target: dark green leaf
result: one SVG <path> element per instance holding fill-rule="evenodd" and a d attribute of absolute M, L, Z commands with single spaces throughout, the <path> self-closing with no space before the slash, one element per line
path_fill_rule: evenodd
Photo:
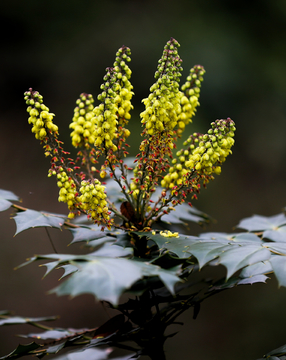
<path fill-rule="evenodd" d="M 267 276 L 263 275 L 257 275 L 247 278 L 245 278 L 241 280 L 238 281 L 238 285 L 244 285 L 249 284 L 251 285 L 258 282 L 262 282 L 265 283 L 268 278 Z"/>
<path fill-rule="evenodd" d="M 108 356 L 110 352 L 110 349 L 106 349 L 104 350 L 89 348 L 91 349 L 87 349 L 79 350 L 65 354 L 65 355 L 54 358 L 54 360 L 101 360 L 108 359 Z"/>
<path fill-rule="evenodd" d="M 78 267 L 74 265 L 68 264 L 64 265 L 61 265 L 60 268 L 62 268 L 64 270 L 64 274 L 59 278 L 62 279 L 67 276 L 77 271 L 78 271 Z"/>
<path fill-rule="evenodd" d="M 8 209 L 12 204 L 9 200 L 14 201 L 19 201 L 18 195 L 17 197 L 14 193 L 13 193 L 9 191 L 0 189 L 0 211 L 3 211 Z"/>
<path fill-rule="evenodd" d="M 50 227 L 61 228 L 65 220 L 65 218 L 59 216 L 28 209 L 28 210 L 22 212 L 18 212 L 15 216 L 14 218 L 16 223 L 17 229 L 15 235 L 16 235 L 25 230 L 30 228 L 39 227 Z"/>
<path fill-rule="evenodd" d="M 0 326 L 3 325 L 9 325 L 20 324 L 36 322 L 47 321 L 55 320 L 58 318 L 53 316 L 47 317 L 43 317 L 33 318 L 14 316 L 9 316 L 11 317 L 7 317 L 0 319 Z"/>
<path fill-rule="evenodd" d="M 84 226 L 77 228 L 72 228 L 68 229 L 72 232 L 73 238 L 72 243 L 80 242 L 85 241 L 98 240 L 98 245 L 106 241 L 103 239 L 107 236 L 107 232 L 105 231 L 101 231 L 99 227 L 96 225 L 92 225 L 90 226 Z"/>
<path fill-rule="evenodd" d="M 283 255 L 286 255 L 286 243 L 270 242 L 264 243 L 263 247 L 270 249 L 272 252 Z"/>
<path fill-rule="evenodd" d="M 26 335 L 20 335 L 21 337 L 26 338 L 34 338 L 44 340 L 49 339 L 60 340 L 66 337 L 68 337 L 73 335 L 77 332 L 82 331 L 85 329 L 73 330 L 73 331 L 65 329 L 55 329 L 51 330 L 45 331 L 41 333 L 30 333 Z"/>
<path fill-rule="evenodd" d="M 259 262 L 255 264 L 245 267 L 240 274 L 240 276 L 245 277 L 245 278 L 257 275 L 266 274 L 267 274 L 274 271 L 273 270 L 270 261 L 262 261 L 264 262 Z"/>
<path fill-rule="evenodd" d="M 200 224 L 204 222 L 209 222 L 211 219 L 208 215 L 200 211 L 194 207 L 190 207 L 190 206 L 184 203 L 178 206 L 177 206 L 175 210 L 170 212 L 169 214 L 166 214 L 161 217 L 161 221 L 165 222 L 169 224 L 183 224 L 187 222 L 195 222 Z"/>
<path fill-rule="evenodd" d="M 122 293 L 126 291 L 138 280 L 146 276 L 158 276 L 168 289 L 173 292 L 175 283 L 182 280 L 175 275 L 179 268 L 164 270 L 157 266 L 133 260 L 121 258 L 109 258 L 99 257 L 96 259 L 82 263 L 76 263 L 80 269 L 50 293 L 55 293 L 60 296 L 65 295 L 77 296 L 86 293 L 90 293 L 100 300 L 106 300 L 116 305 Z"/>
<path fill-rule="evenodd" d="M 41 346 L 33 342 L 32 343 L 25 345 L 23 345 L 19 344 L 16 349 L 9 354 L 5 356 L 0 358 L 1 359 L 8 359 L 17 357 L 31 354 L 32 351 L 37 349 Z"/>
<path fill-rule="evenodd" d="M 141 233 L 137 232 L 135 233 L 139 236 L 146 236 L 150 239 L 156 243 L 160 250 L 168 250 L 175 254 L 180 258 L 187 258 L 191 256 L 191 254 L 189 251 L 191 244 L 192 244 L 198 240 L 198 238 L 193 236 L 179 235 L 179 237 L 167 237 L 163 236 L 158 233 L 154 234 L 151 232 L 145 233 Z"/>
<path fill-rule="evenodd" d="M 113 243 L 105 243 L 101 248 L 90 254 L 90 256 L 114 257 L 125 257 L 133 254 L 133 249 L 131 248 L 123 248 Z"/>
<path fill-rule="evenodd" d="M 274 230 L 267 230 L 263 232 L 263 238 L 266 238 L 273 241 L 278 242 L 286 242 L 286 226 L 282 226 L 278 228 L 277 228 Z"/>
<path fill-rule="evenodd" d="M 284 355 L 286 354 L 286 344 L 276 349 L 271 351 L 264 356 L 270 356 L 275 355 L 279 356 Z"/>
<path fill-rule="evenodd" d="M 227 278 L 231 277 L 236 271 L 241 269 L 246 266 L 259 262 L 264 261 L 269 259 L 271 255 L 270 251 L 257 245 L 247 245 L 245 246 L 239 246 L 235 248 L 226 251 L 220 255 L 220 263 L 224 265 L 227 269 Z"/>
<path fill-rule="evenodd" d="M 286 224 L 286 216 L 283 214 L 279 214 L 274 216 L 268 217 L 257 215 L 241 220 L 239 224 L 236 226 L 239 228 L 245 229 L 249 231 L 257 231 L 274 230 L 279 227 Z"/>
<path fill-rule="evenodd" d="M 285 256 L 281 256 L 275 255 L 277 256 L 273 256 L 270 258 L 270 262 L 271 264 L 276 277 L 277 277 L 278 282 L 279 286 L 286 286 L 286 275 L 285 277 L 286 271 L 286 258 Z"/>

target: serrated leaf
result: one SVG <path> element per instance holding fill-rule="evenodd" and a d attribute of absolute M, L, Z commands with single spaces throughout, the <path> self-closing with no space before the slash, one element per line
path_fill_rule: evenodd
<path fill-rule="evenodd" d="M 274 230 L 268 230 L 264 231 L 263 236 L 263 238 L 266 238 L 273 241 L 278 242 L 286 242 L 286 226 L 282 226 L 278 228 L 277 228 Z"/>
<path fill-rule="evenodd" d="M 209 222 L 211 219 L 208 215 L 199 210 L 184 203 L 178 206 L 177 206 L 175 210 L 170 212 L 169 214 L 166 214 L 161 217 L 161 221 L 165 222 L 169 224 L 183 224 L 187 222 L 195 222 L 200 224 L 204 222 Z"/>
<path fill-rule="evenodd" d="M 25 345 L 19 344 L 16 349 L 7 355 L 3 357 L 0 358 L 1 360 L 18 357 L 31 354 L 32 351 L 37 349 L 41 346 L 33 342 L 32 343 Z"/>
<path fill-rule="evenodd" d="M 76 332 L 77 331 L 81 331 L 83 330 L 70 331 L 66 329 L 52 329 L 54 330 L 49 330 L 39 333 L 31 333 L 24 335 L 20 335 L 21 337 L 26 338 L 31 338 L 45 340 L 49 339 L 60 340 L 66 337 L 74 335 Z"/>
<path fill-rule="evenodd" d="M 78 242 L 96 240 L 98 240 L 98 245 L 106 241 L 104 239 L 110 231 L 108 233 L 105 231 L 101 231 L 100 228 L 96 225 L 92 225 L 94 226 L 84 226 L 77 228 L 72 228 L 68 229 L 72 232 L 73 238 L 71 244 Z"/>
<path fill-rule="evenodd" d="M 19 201 L 19 197 L 14 194 L 13 192 L 1 189 L 0 190 L 0 211 L 4 211 L 8 209 L 12 204 L 9 200 L 14 201 Z"/>
<path fill-rule="evenodd" d="M 17 229 L 15 235 L 16 235 L 25 230 L 30 228 L 41 227 L 52 227 L 60 229 L 63 224 L 65 220 L 63 217 L 61 217 L 54 215 L 41 212 L 29 209 L 28 210 L 19 212 L 14 216 L 14 221 L 15 219 Z"/>
<path fill-rule="evenodd" d="M 29 323 L 35 322 L 48 321 L 55 320 L 58 318 L 54 316 L 46 317 L 42 317 L 32 318 L 16 316 L 9 316 L 11 317 L 7 317 L 0 319 L 0 326 L 5 325 L 11 325 Z"/>
<path fill-rule="evenodd" d="M 266 274 L 274 271 L 269 260 L 267 261 L 259 262 L 255 264 L 245 267 L 240 274 L 240 276 L 245 277 L 245 278 L 257 275 Z"/>
<path fill-rule="evenodd" d="M 224 265 L 227 269 L 227 278 L 231 277 L 235 272 L 241 269 L 246 266 L 259 262 L 267 260 L 272 256 L 269 250 L 256 245 L 247 245 L 245 246 L 240 246 L 226 251 L 220 255 L 220 263 Z"/>
<path fill-rule="evenodd" d="M 273 256 L 270 258 L 270 262 L 276 277 L 278 281 L 279 287 L 282 286 L 286 287 L 286 258 L 285 256 L 281 256 L 275 255 L 277 256 Z"/>
<path fill-rule="evenodd" d="M 78 271 L 78 267 L 74 265 L 68 264 L 64 265 L 61 265 L 60 268 L 62 268 L 64 270 L 64 274 L 61 276 L 59 280 L 60 280 L 69 275 L 77 271 Z"/>
<path fill-rule="evenodd" d="M 90 348 L 91 349 L 85 349 L 79 350 L 65 354 L 65 355 L 54 358 L 54 360 L 102 360 L 107 359 L 109 354 L 111 350 L 109 349 L 102 350 L 98 349 L 94 349 Z"/>
<path fill-rule="evenodd" d="M 265 283 L 268 278 L 267 276 L 263 275 L 257 275 L 242 279 L 239 282 L 238 280 L 238 285 L 244 285 L 249 284 L 251 285 L 255 283 L 261 282 Z"/>
<path fill-rule="evenodd" d="M 286 354 L 286 344 L 276 349 L 271 351 L 264 356 L 270 356 L 275 355 L 279 356 L 284 355 Z"/>
<path fill-rule="evenodd" d="M 263 246 L 271 250 L 272 252 L 283 255 L 286 255 L 286 243 L 272 242 L 267 242 L 266 244 L 265 242 Z"/>
<path fill-rule="evenodd" d="M 118 244 L 110 243 L 105 243 L 101 248 L 91 253 L 90 256 L 94 256 L 99 257 L 97 256 L 104 257 L 114 257 L 112 258 L 119 257 L 124 257 L 129 256 L 133 254 L 133 249 L 131 248 L 121 248 L 123 247 L 116 245 Z"/>
<path fill-rule="evenodd" d="M 59 286 L 50 292 L 55 293 L 60 296 L 63 295 L 77 296 L 86 293 L 92 293 L 97 299 L 108 301 L 116 305 L 121 295 L 127 290 L 138 280 L 146 276 L 158 276 L 168 289 L 173 292 L 174 286 L 176 282 L 181 281 L 176 274 L 178 268 L 165 270 L 157 266 L 133 260 L 122 258 L 99 258 L 83 263 L 78 264 L 79 270 Z"/>
<path fill-rule="evenodd" d="M 274 230 L 279 227 L 286 224 L 286 216 L 283 214 L 279 214 L 269 217 L 268 217 L 257 215 L 241 220 L 239 224 L 236 226 L 239 228 L 245 229 L 249 231 L 257 231 Z"/>
<path fill-rule="evenodd" d="M 159 234 L 154 234 L 151 232 L 141 233 L 137 232 L 135 233 L 139 236 L 146 236 L 150 239 L 156 243 L 160 250 L 168 250 L 175 254 L 180 258 L 187 258 L 191 256 L 191 254 L 189 251 L 191 244 L 192 244 L 198 240 L 198 238 L 194 236 L 179 235 L 179 237 L 166 237 Z"/>

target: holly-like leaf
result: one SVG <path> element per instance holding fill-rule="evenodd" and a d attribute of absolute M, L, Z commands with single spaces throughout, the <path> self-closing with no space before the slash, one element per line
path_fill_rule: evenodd
<path fill-rule="evenodd" d="M 283 214 L 280 214 L 268 217 L 257 215 L 241 220 L 237 226 L 239 228 L 244 229 L 250 231 L 257 231 L 274 230 L 283 225 L 286 225 L 286 216 Z"/>
<path fill-rule="evenodd" d="M 16 235 L 25 230 L 30 228 L 41 227 L 52 227 L 60 229 L 65 221 L 65 216 L 54 215 L 29 209 L 28 210 L 19 212 L 14 216 L 14 221 L 15 219 L 17 229 L 15 235 Z"/>
<path fill-rule="evenodd" d="M 164 270 L 157 266 L 133 260 L 122 258 L 111 258 L 99 257 L 91 261 L 80 263 L 76 263 L 80 269 L 59 286 L 50 292 L 55 293 L 60 296 L 63 295 L 69 295 L 73 297 L 86 293 L 91 293 L 99 300 L 105 300 L 110 302 L 115 305 L 118 304 L 119 297 L 132 286 L 135 282 L 144 277 L 158 276 L 171 293 L 173 292 L 175 283 L 182 280 L 175 275 L 179 268 Z"/>
<path fill-rule="evenodd" d="M 277 277 L 278 282 L 279 286 L 286 286 L 286 257 L 284 256 L 280 256 L 276 255 L 271 257 L 270 262 L 276 277 Z"/>
<path fill-rule="evenodd" d="M 72 232 L 73 238 L 71 244 L 78 242 L 82 242 L 84 241 L 88 242 L 92 240 L 97 240 L 98 244 L 99 245 L 106 241 L 106 239 L 105 239 L 110 232 L 110 231 L 107 232 L 106 230 L 102 231 L 101 230 L 97 225 L 93 225 L 89 226 L 83 226 L 76 228 L 72 228 L 68 229 Z M 110 237 L 109 237 L 107 241 L 110 241 Z M 111 238 L 111 240 L 115 240 L 115 238 Z"/>
<path fill-rule="evenodd" d="M 100 350 L 102 349 L 95 349 L 91 348 L 89 349 L 85 349 L 79 350 L 72 352 L 70 352 L 64 355 L 54 358 L 54 360 L 101 360 L 108 359 L 108 356 L 111 351 L 110 349 Z"/>
<path fill-rule="evenodd" d="M 276 349 L 271 351 L 265 355 L 264 356 L 263 358 L 271 359 L 271 357 L 278 356 L 279 356 L 279 360 L 282 360 L 281 356 L 284 355 L 286 355 L 286 344 Z"/>
<path fill-rule="evenodd" d="M 249 284 L 251 285 L 258 282 L 262 282 L 265 283 L 268 278 L 267 276 L 263 275 L 256 275 L 246 278 L 242 279 L 238 281 L 238 285 L 244 285 Z"/>
<path fill-rule="evenodd" d="M 39 322 L 44 321 L 48 321 L 55 320 L 58 318 L 54 316 L 46 317 L 42 317 L 32 318 L 16 316 L 1 316 L 0 322 L 0 326 L 5 325 L 9 325 L 22 324 Z"/>
<path fill-rule="evenodd" d="M 226 280 L 220 280 L 212 285 L 208 291 L 210 292 L 215 291 L 219 291 L 231 288 L 238 285 L 244 285 L 249 284 L 251 285 L 255 283 L 261 282 L 265 283 L 268 277 L 264 275 L 256 275 L 256 276 L 245 278 L 241 278 L 241 276 L 237 277 L 233 277 L 225 281 Z"/>
<path fill-rule="evenodd" d="M 133 255 L 133 249 L 131 248 L 121 248 L 123 247 L 116 245 L 118 244 L 110 243 L 105 243 L 101 248 L 97 250 L 90 254 L 92 256 L 96 256 L 111 257 L 115 258 L 116 257 L 124 257 L 128 256 Z"/>
<path fill-rule="evenodd" d="M 10 202 L 12 201 L 19 201 L 19 197 L 14 194 L 13 192 L 1 189 L 0 190 L 0 211 L 4 211 L 8 209 L 13 203 Z"/>
<path fill-rule="evenodd" d="M 194 222 L 200 224 L 212 221 L 211 217 L 208 215 L 199 210 L 184 203 L 175 208 L 175 210 L 170 212 L 169 214 L 166 214 L 161 217 L 161 221 L 165 222 L 169 224 L 184 224 L 187 222 Z"/>
<path fill-rule="evenodd" d="M 252 277 L 257 275 L 266 274 L 273 272 L 273 269 L 271 265 L 270 261 L 262 261 L 264 262 L 259 262 L 255 264 L 245 267 L 240 274 L 241 277 L 245 278 Z"/>
<path fill-rule="evenodd" d="M 273 241 L 278 242 L 286 242 L 286 226 L 282 226 L 280 227 L 279 227 L 274 230 L 267 230 L 263 232 L 263 238 L 266 238 Z"/>
<path fill-rule="evenodd" d="M 145 235 L 156 243 L 160 249 L 163 249 L 171 251 L 181 258 L 182 257 L 189 257 L 192 255 L 197 259 L 201 268 L 212 260 L 217 259 L 216 265 L 223 264 L 227 269 L 227 279 L 233 275 L 237 271 L 247 266 L 263 261 L 269 260 L 271 253 L 270 249 L 263 246 L 265 244 L 257 235 L 250 233 L 238 234 L 208 233 L 200 235 L 200 238 L 189 236 L 180 235 L 177 237 L 167 237 L 160 234 L 145 233 Z M 272 243 L 267 243 L 267 247 L 275 245 Z M 135 234 L 140 236 L 140 232 Z"/>
<path fill-rule="evenodd" d="M 38 339 L 45 340 L 49 339 L 60 340 L 67 337 L 74 335 L 75 333 L 79 331 L 83 331 L 83 329 L 78 330 L 74 330 L 60 329 L 52 329 L 54 330 L 49 330 L 39 333 L 31 333 L 24 335 L 20 335 L 21 337 L 26 338 L 33 338 Z"/>
<path fill-rule="evenodd" d="M 19 344 L 16 349 L 7 355 L 3 357 L 0 358 L 0 360 L 15 358 L 26 355 L 31 355 L 33 351 L 39 348 L 40 346 L 40 345 L 33 342 L 31 343 L 26 345 Z"/>
<path fill-rule="evenodd" d="M 191 244 L 195 243 L 198 239 L 197 237 L 193 236 L 180 235 L 177 237 L 167 237 L 163 236 L 159 233 L 155 233 L 149 232 L 144 233 L 136 232 L 136 235 L 140 237 L 146 236 L 150 239 L 156 243 L 160 250 L 166 250 L 170 251 L 176 255 L 180 258 L 188 258 L 192 255 L 189 251 Z"/>

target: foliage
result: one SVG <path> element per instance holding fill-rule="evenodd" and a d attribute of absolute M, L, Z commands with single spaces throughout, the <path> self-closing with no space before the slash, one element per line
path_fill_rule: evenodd
<path fill-rule="evenodd" d="M 203 233 L 198 236 L 187 235 L 172 231 L 175 225 L 183 226 L 191 222 L 202 224 L 212 220 L 209 216 L 193 207 L 189 200 L 196 199 L 200 189 L 221 172 L 221 165 L 231 152 L 235 127 L 232 119 L 216 120 L 206 134 L 194 133 L 186 139 L 183 150 L 175 151 L 177 140 L 182 137 L 185 129 L 192 120 L 197 108 L 204 68 L 199 65 L 192 68 L 186 82 L 179 88 L 179 82 L 182 70 L 177 41 L 172 38 L 166 44 L 155 75 L 156 82 L 151 86 L 149 98 L 143 99 L 145 110 L 141 113 L 142 139 L 136 159 L 129 159 L 127 139 L 131 133 L 126 127 L 131 117 L 133 88 L 130 82 L 130 49 L 124 46 L 118 50 L 113 67 L 107 68 L 97 107 L 91 94 L 80 94 L 70 127 L 72 145 L 79 150 L 74 160 L 59 139 L 58 127 L 53 122 L 54 115 L 43 102 L 43 96 L 29 88 L 25 95 L 32 131 L 43 146 L 46 155 L 51 161 L 48 177 L 56 176 L 59 192 L 59 201 L 67 203 L 69 215 L 54 214 L 27 209 L 17 204 L 19 198 L 11 192 L 0 189 L 0 211 L 13 207 L 17 210 L 13 217 L 17 226 L 16 234 L 34 227 L 52 227 L 63 230 L 68 229 L 73 237 L 71 244 L 83 242 L 90 251 L 85 255 L 57 254 L 35 255 L 18 267 L 39 261 L 46 267 L 46 275 L 58 268 L 63 269 L 62 282 L 49 292 L 74 297 L 88 292 L 107 306 L 118 310 L 118 314 L 99 327 L 91 329 L 68 329 L 46 326 L 41 322 L 55 319 L 50 317 L 28 318 L 13 316 L 7 310 L 0 313 L 0 325 L 29 324 L 44 331 L 22 336 L 36 341 L 20 346 L 0 359 L 10 359 L 30 355 L 41 358 L 49 354 L 58 354 L 63 348 L 76 347 L 70 354 L 55 359 L 110 359 L 110 346 L 125 349 L 130 352 L 123 359 L 147 355 L 152 359 L 165 359 L 164 342 L 175 334 L 167 335 L 166 330 L 185 311 L 192 307 L 196 318 L 205 299 L 234 286 L 266 282 L 269 273 L 274 273 L 280 286 L 285 286 L 286 250 L 286 216 L 282 214 L 270 217 L 256 216 L 242 220 L 236 228 L 244 231 L 232 233 Z M 226 278 L 201 279 L 195 275 L 205 266 L 223 265 L 226 269 Z M 266 355 L 269 359 L 284 359 L 286 353 L 284 346 Z"/>

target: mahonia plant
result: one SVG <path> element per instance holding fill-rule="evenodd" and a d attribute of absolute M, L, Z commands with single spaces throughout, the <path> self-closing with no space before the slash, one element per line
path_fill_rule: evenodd
<path fill-rule="evenodd" d="M 36 138 L 41 141 L 46 156 L 52 158 L 48 176 L 56 176 L 59 192 L 58 200 L 67 204 L 71 219 L 78 215 L 85 214 L 96 224 L 109 228 L 114 227 L 130 230 L 150 231 L 154 223 L 186 201 L 191 205 L 190 200 L 197 197 L 201 184 L 205 186 L 217 174 L 221 173 L 221 165 L 229 154 L 234 143 L 235 124 L 230 118 L 214 121 L 206 134 L 195 133 L 189 136 L 183 144 L 185 148 L 176 151 L 176 142 L 181 137 L 194 116 L 199 105 L 200 88 L 205 72 L 203 66 L 197 65 L 192 68 L 184 84 L 180 87 L 180 78 L 182 74 L 182 61 L 178 53 L 179 43 L 172 37 L 166 44 L 155 75 L 155 83 L 151 86 L 149 96 L 142 101 L 146 109 L 140 114 L 142 127 L 142 141 L 132 168 L 126 160 L 129 146 L 127 142 L 130 132 L 127 127 L 131 118 L 133 87 L 130 82 L 131 72 L 129 66 L 131 50 L 124 45 L 118 50 L 113 67 L 108 67 L 100 88 L 102 92 L 97 97 L 99 104 L 95 106 L 93 96 L 84 92 L 76 102 L 73 119 L 70 125 L 72 145 L 78 150 L 77 159 L 72 159 L 69 152 L 65 151 L 59 137 L 58 127 L 53 123 L 54 115 L 43 102 L 43 98 L 38 92 L 31 89 L 25 93 L 25 99 L 28 106 L 29 120 Z M 124 197 L 119 210 L 109 199 L 103 178 L 111 177 L 119 185 Z"/>

